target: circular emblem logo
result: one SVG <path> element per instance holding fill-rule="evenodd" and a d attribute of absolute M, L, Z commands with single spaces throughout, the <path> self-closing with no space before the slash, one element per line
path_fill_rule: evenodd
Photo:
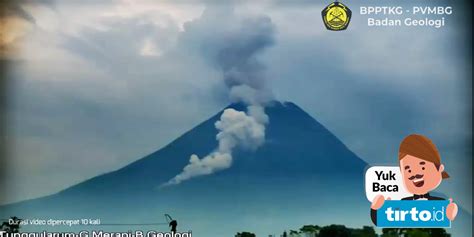
<path fill-rule="evenodd" d="M 344 30 L 348 27 L 351 17 L 351 11 L 348 7 L 343 4 L 339 2 L 334 2 L 323 9 L 322 13 L 323 21 L 327 29 L 330 30 L 337 31 Z"/>

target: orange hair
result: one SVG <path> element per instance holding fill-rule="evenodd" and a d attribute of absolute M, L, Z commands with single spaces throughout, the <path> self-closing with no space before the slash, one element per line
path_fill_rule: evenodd
<path fill-rule="evenodd" d="M 403 139 L 400 145 L 398 158 L 401 160 L 407 155 L 410 155 L 429 162 L 434 163 L 437 169 L 439 169 L 441 162 L 441 158 L 438 150 L 432 141 L 426 137 L 422 135 L 416 134 L 411 134 Z M 443 171 L 442 176 L 443 179 L 449 178 L 448 173 Z"/>

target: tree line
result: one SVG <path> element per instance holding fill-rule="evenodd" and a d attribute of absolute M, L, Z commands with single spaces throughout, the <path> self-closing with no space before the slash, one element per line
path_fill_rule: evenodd
<path fill-rule="evenodd" d="M 349 228 L 343 225 L 334 225 L 323 226 L 313 225 L 304 225 L 298 230 L 293 230 L 285 231 L 280 235 L 274 237 L 452 237 L 445 229 L 437 228 L 383 228 L 381 235 L 377 234 L 373 227 L 369 226 L 365 226 L 361 228 Z M 240 232 L 235 235 L 235 237 L 257 237 L 253 232 Z"/>

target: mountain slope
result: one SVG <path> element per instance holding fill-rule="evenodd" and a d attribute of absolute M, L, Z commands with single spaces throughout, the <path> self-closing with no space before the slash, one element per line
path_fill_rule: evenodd
<path fill-rule="evenodd" d="M 271 120 L 267 127 L 265 143 L 255 151 L 235 150 L 233 167 L 210 175 L 193 178 L 178 185 L 162 188 L 158 187 L 180 172 L 187 163 L 191 154 L 196 154 L 203 157 L 217 147 L 215 122 L 219 119 L 222 111 L 184 134 L 163 148 L 116 171 L 95 177 L 50 196 L 2 207 L 0 210 L 3 217 L 14 215 L 24 218 L 53 218 L 57 219 L 90 218 L 101 218 L 102 223 L 164 223 L 163 214 L 168 213 L 179 220 L 179 230 L 192 230 L 196 236 L 217 237 L 228 236 L 242 230 L 250 230 L 262 236 L 274 233 L 280 233 L 287 228 L 295 228 L 312 223 L 320 225 L 338 223 L 359 227 L 363 225 L 371 224 L 368 215 L 369 203 L 365 199 L 363 183 L 364 171 L 367 164 L 353 153 L 329 131 L 295 104 L 274 102 L 265 109 Z M 145 228 L 137 226 L 103 226 L 75 227 L 77 230 L 87 228 L 99 229 L 122 230 Z M 166 224 L 145 227 L 162 230 L 167 229 Z M 245 106 L 238 104 L 229 106 L 238 110 L 245 110 Z M 39 227 L 25 226 L 24 230 L 34 230 Z M 57 227 L 53 230 L 72 230 L 65 227 Z"/>
<path fill-rule="evenodd" d="M 338 167 L 341 172 L 350 173 L 359 172 L 365 167 L 365 163 L 351 152 L 333 135 L 315 120 L 295 105 L 291 103 L 281 104 L 275 103 L 266 110 L 270 117 L 270 123 L 267 129 L 267 143 L 254 153 L 237 152 L 234 166 L 230 170 L 222 172 L 237 174 L 257 173 L 261 175 L 285 175 L 289 172 L 295 172 L 299 174 L 316 172 L 321 175 L 332 171 L 326 167 Z M 215 137 L 217 133 L 214 124 L 220 116 L 220 112 L 208 120 L 188 132 L 165 147 L 115 172 L 103 175 L 63 191 L 62 194 L 93 193 L 105 193 L 113 191 L 146 191 L 168 180 L 180 172 L 188 162 L 190 155 L 194 153 L 202 157 L 212 151 L 218 145 Z M 239 110 L 245 109 L 241 104 L 231 106 Z"/>

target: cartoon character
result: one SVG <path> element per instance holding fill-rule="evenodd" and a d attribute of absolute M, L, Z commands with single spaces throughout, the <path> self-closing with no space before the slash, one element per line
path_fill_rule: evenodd
<path fill-rule="evenodd" d="M 407 191 L 413 194 L 413 196 L 406 197 L 401 200 L 444 200 L 443 198 L 432 196 L 428 193 L 437 188 L 440 184 L 442 180 L 447 178 L 450 176 L 444 171 L 445 167 L 441 162 L 441 157 L 435 145 L 431 140 L 424 136 L 416 134 L 413 134 L 408 136 L 401 142 L 398 155 L 401 172 L 404 185 Z M 371 218 L 375 225 L 376 223 L 377 210 L 383 206 L 385 199 L 382 195 L 377 195 L 374 199 L 371 206 Z M 458 208 L 451 198 L 446 210 L 446 214 L 449 220 L 454 220 L 457 214 Z"/>

